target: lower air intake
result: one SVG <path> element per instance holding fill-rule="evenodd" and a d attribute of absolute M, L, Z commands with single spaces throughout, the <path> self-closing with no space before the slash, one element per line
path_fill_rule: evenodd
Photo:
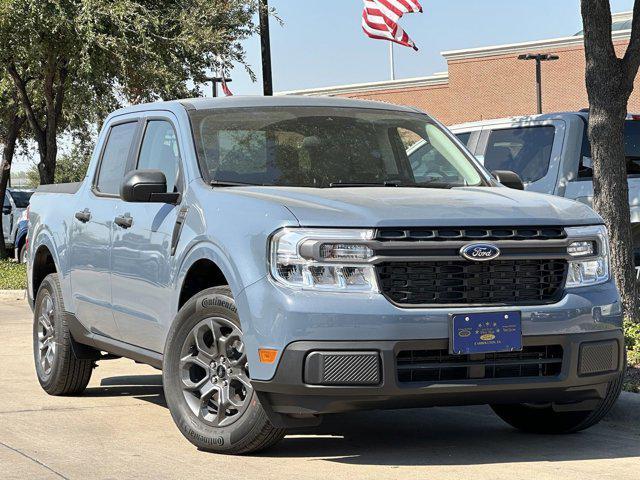
<path fill-rule="evenodd" d="M 380 365 L 380 357 L 378 352 L 357 352 L 324 351 L 320 352 L 313 352 L 308 355 L 305 362 L 305 383 L 316 385 L 376 385 L 381 382 Z"/>

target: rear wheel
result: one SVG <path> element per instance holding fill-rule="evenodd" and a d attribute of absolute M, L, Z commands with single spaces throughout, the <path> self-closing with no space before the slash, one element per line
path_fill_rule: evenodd
<path fill-rule="evenodd" d="M 93 360 L 78 359 L 74 354 L 72 344 L 73 340 L 63 314 L 65 310 L 58 274 L 50 274 L 42 282 L 36 295 L 33 326 L 33 345 L 35 365 L 38 379 L 43 389 L 50 395 L 70 395 L 82 393 L 89 382 L 95 364 Z"/>
<path fill-rule="evenodd" d="M 23 244 L 20 248 L 18 252 L 18 259 L 19 263 L 25 263 L 26 261 L 26 244 Z"/>
<path fill-rule="evenodd" d="M 215 452 L 234 454 L 250 453 L 267 448 L 278 442 L 284 435 L 284 430 L 276 428 L 271 424 L 251 385 L 242 331 L 231 291 L 228 287 L 215 287 L 202 292 L 188 302 L 180 311 L 168 335 L 163 367 L 163 382 L 166 400 L 175 423 L 186 438 L 200 449 Z"/>
<path fill-rule="evenodd" d="M 491 405 L 494 412 L 503 420 L 515 428 L 532 433 L 553 434 L 564 434 L 577 432 L 588 428 L 598 423 L 610 410 L 619 396 L 622 388 L 624 373 L 621 373 L 615 380 L 608 385 L 606 396 L 595 409 L 583 411 L 566 411 L 560 412 L 554 411 L 552 405 L 532 405 L 526 404 L 504 405 Z"/>

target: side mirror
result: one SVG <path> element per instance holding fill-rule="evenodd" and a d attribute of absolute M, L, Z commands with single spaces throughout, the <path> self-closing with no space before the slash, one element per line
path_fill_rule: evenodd
<path fill-rule="evenodd" d="M 177 204 L 180 198 L 180 193 L 167 193 L 167 183 L 166 178 L 163 172 L 159 170 L 134 170 L 125 175 L 123 183 L 121 187 L 121 198 L 127 202 L 150 203 L 164 203 Z"/>
<path fill-rule="evenodd" d="M 524 185 L 520 176 L 516 173 L 512 171 L 504 170 L 496 170 L 491 172 L 498 182 L 509 188 L 520 190 L 524 190 Z"/>
<path fill-rule="evenodd" d="M 7 215 L 11 214 L 12 210 L 12 207 L 9 205 L 4 205 L 2 208 L 2 214 Z"/>

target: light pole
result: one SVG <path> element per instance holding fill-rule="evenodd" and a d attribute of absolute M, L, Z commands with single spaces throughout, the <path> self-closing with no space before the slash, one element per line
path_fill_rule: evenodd
<path fill-rule="evenodd" d="M 528 53 L 517 56 L 519 60 L 536 60 L 536 77 L 537 99 L 537 113 L 540 114 L 542 113 L 542 83 L 541 62 L 546 61 L 551 61 L 558 60 L 560 56 L 553 54 L 536 54 Z"/>
<path fill-rule="evenodd" d="M 259 5 L 259 25 L 261 44 L 262 69 L 263 83 L 263 94 L 266 96 L 273 96 L 272 72 L 271 63 L 270 41 L 268 0 L 260 0 Z"/>
<path fill-rule="evenodd" d="M 221 77 L 214 76 L 212 77 L 205 77 L 205 80 L 208 81 L 212 82 L 212 97 L 215 97 L 214 98 L 218 96 L 218 91 L 217 86 L 218 84 L 223 82 L 223 78 Z M 229 83 L 233 80 L 230 78 L 225 76 L 224 79 L 224 83 Z"/>

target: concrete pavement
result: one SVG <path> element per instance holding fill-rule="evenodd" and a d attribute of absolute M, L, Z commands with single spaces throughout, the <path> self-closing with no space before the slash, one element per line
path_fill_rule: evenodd
<path fill-rule="evenodd" d="M 85 394 L 79 397 L 50 397 L 40 389 L 33 367 L 31 340 L 31 312 L 23 301 L 0 298 L 0 478 L 7 479 L 109 479 L 220 478 L 229 480 L 278 478 L 313 479 L 317 478 L 446 479 L 606 479 L 638 479 L 640 469 L 640 395 L 625 394 L 607 420 L 585 432 L 568 436 L 542 436 L 519 433 L 498 420 L 487 407 L 464 407 L 362 413 L 330 417 L 320 428 L 296 432 L 269 451 L 251 457 L 230 457 L 199 452 L 182 437 L 173 423 L 164 402 L 159 371 L 125 360 L 104 361 L 99 365 Z"/>

